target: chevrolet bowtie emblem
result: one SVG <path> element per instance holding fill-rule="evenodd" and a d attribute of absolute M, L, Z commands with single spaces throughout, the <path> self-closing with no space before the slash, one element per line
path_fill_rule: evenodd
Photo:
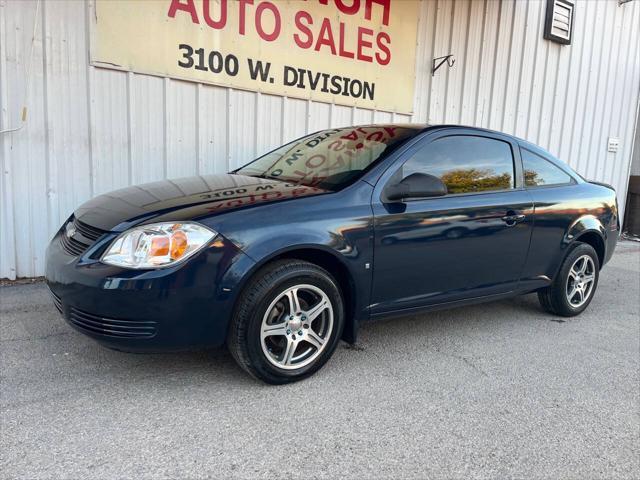
<path fill-rule="evenodd" d="M 65 228 L 67 237 L 70 238 L 74 236 L 77 230 L 76 229 L 72 222 L 68 222 Z"/>

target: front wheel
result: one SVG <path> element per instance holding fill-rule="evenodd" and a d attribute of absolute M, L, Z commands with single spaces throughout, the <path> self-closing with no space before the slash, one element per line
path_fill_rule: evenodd
<path fill-rule="evenodd" d="M 323 366 L 333 353 L 341 336 L 344 325 L 344 311 L 341 293 L 337 284 L 328 272 L 314 264 L 298 260 L 284 260 L 268 265 L 255 275 L 241 294 L 230 329 L 227 342 L 230 351 L 240 366 L 255 377 L 272 384 L 283 384 L 306 378 Z"/>
<path fill-rule="evenodd" d="M 567 317 L 578 315 L 587 308 L 595 293 L 599 277 L 599 259 L 593 247 L 584 243 L 579 243 L 568 253 L 553 283 L 548 287 L 538 292 L 538 298 L 544 309 L 554 314 Z"/>

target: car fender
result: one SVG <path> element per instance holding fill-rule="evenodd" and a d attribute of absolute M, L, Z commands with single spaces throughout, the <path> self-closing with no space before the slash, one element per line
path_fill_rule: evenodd
<path fill-rule="evenodd" d="M 563 248 L 578 240 L 582 236 L 589 232 L 594 232 L 599 235 L 603 242 L 606 242 L 606 238 L 607 232 L 605 227 L 597 217 L 593 215 L 583 215 L 575 220 L 568 228 L 563 239 Z"/>
<path fill-rule="evenodd" d="M 586 235 L 594 233 L 598 236 L 603 243 L 603 246 L 606 246 L 607 231 L 601 221 L 594 215 L 589 214 L 580 216 L 571 223 L 567 229 L 563 238 L 561 247 L 556 264 L 557 265 L 554 274 L 554 279 L 567 253 L 569 247 L 577 242 Z"/>
<path fill-rule="evenodd" d="M 246 259 L 243 259 L 227 271 L 222 283 L 220 295 L 225 295 L 230 305 L 235 305 L 241 292 L 256 272 L 273 260 L 290 255 L 295 256 L 295 252 L 305 252 L 305 258 L 320 264 L 313 259 L 313 251 L 330 257 L 341 266 L 341 271 L 347 273 L 344 281 L 348 282 L 350 294 L 344 297 L 345 307 L 351 314 L 346 320 L 343 339 L 351 343 L 355 342 L 360 321 L 367 319 L 371 284 L 371 269 L 364 266 L 364 264 L 371 264 L 371 259 L 364 259 L 360 256 L 367 250 L 358 247 L 347 238 L 328 231 L 326 237 L 319 235 L 317 231 L 302 232 L 298 230 L 294 235 L 266 238 L 259 242 L 253 243 L 251 248 L 245 252 Z M 337 276 L 337 272 L 329 270 L 330 275 Z"/>

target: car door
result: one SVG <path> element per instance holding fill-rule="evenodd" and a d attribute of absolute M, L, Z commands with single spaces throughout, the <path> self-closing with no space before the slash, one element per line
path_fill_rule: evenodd
<path fill-rule="evenodd" d="M 374 216 L 374 266 L 371 313 L 373 315 L 476 297 L 505 293 L 515 289 L 526 260 L 532 228 L 533 208 L 530 196 L 522 187 L 522 171 L 518 146 L 510 137 L 467 129 L 451 129 L 429 135 L 412 147 L 380 179 L 373 194 L 372 205 Z M 384 200 L 384 188 L 416 172 L 431 174 L 440 178 L 448 188 L 445 196 L 390 202 Z"/>

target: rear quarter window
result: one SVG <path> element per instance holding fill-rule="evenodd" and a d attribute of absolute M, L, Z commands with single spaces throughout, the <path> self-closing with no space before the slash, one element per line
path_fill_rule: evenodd
<path fill-rule="evenodd" d="M 572 177 L 560 168 L 544 158 L 525 149 L 521 149 L 521 154 L 523 163 L 525 187 L 535 187 L 561 185 L 566 185 L 572 183 Z"/>

